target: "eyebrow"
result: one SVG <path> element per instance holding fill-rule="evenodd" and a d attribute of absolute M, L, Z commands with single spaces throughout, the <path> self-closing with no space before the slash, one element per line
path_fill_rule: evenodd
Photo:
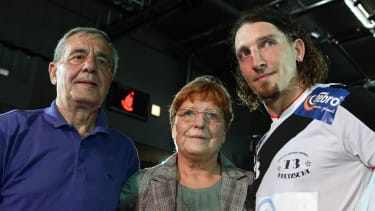
<path fill-rule="evenodd" d="M 269 34 L 262 36 L 256 39 L 257 44 L 258 42 L 262 42 L 266 40 L 272 39 L 276 39 L 277 35 L 275 34 Z"/>
<path fill-rule="evenodd" d="M 222 110 L 218 108 L 206 108 L 201 111 L 203 112 L 207 112 L 211 111 L 212 113 L 212 111 L 219 112 Z M 180 110 L 194 110 L 198 111 L 200 110 L 192 107 L 184 107 L 179 109 Z"/>
<path fill-rule="evenodd" d="M 102 57 L 108 60 L 110 60 L 110 56 L 102 51 L 97 51 L 99 52 L 95 52 L 94 55 L 96 57 Z M 69 55 L 70 56 L 76 53 L 83 53 L 88 54 L 88 50 L 84 48 L 76 48 L 78 49 L 74 49 Z"/>
<path fill-rule="evenodd" d="M 255 41 L 256 44 L 263 42 L 266 40 L 272 39 L 276 39 L 277 35 L 275 34 L 268 34 L 264 35 L 260 37 L 258 37 Z M 238 52 L 244 49 L 247 49 L 247 46 L 246 45 L 242 45 L 241 47 L 240 45 L 238 49 L 236 49 L 236 52 Z"/>
<path fill-rule="evenodd" d="M 109 55 L 101 51 L 97 52 L 96 51 L 95 56 L 97 56 L 102 57 L 108 60 L 109 62 L 111 60 Z"/>
<path fill-rule="evenodd" d="M 87 53 L 87 50 L 83 48 L 76 48 L 78 49 L 74 49 L 70 52 L 69 56 L 70 56 L 76 53 Z"/>

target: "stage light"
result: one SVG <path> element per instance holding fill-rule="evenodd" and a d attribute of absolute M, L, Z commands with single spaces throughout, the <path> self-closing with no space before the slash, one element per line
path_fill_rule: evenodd
<path fill-rule="evenodd" d="M 369 4 L 368 6 L 369 10 L 366 10 L 365 6 L 360 2 L 362 1 L 354 0 L 345 0 L 345 4 L 349 7 L 352 12 L 362 24 L 362 25 L 370 31 L 373 35 L 375 38 L 375 26 L 374 13 L 375 11 L 371 11 Z"/>
<path fill-rule="evenodd" d="M 161 109 L 160 111 L 160 106 L 155 104 L 152 104 L 151 109 L 151 114 L 156 117 L 159 117 L 160 115 Z"/>
<path fill-rule="evenodd" d="M 6 77 L 9 76 L 9 72 L 11 72 L 9 70 L 4 68 L 0 68 L 0 75 L 2 75 Z"/>

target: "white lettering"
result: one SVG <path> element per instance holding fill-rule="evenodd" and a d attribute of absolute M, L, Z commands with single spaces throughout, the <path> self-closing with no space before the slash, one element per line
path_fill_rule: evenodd
<path fill-rule="evenodd" d="M 312 105 L 317 104 L 315 103 L 320 103 L 329 104 L 334 107 L 338 106 L 340 103 L 340 99 L 332 96 L 327 95 L 330 93 L 326 92 L 322 92 L 317 95 L 311 96 L 311 98 L 309 100 L 309 104 Z"/>

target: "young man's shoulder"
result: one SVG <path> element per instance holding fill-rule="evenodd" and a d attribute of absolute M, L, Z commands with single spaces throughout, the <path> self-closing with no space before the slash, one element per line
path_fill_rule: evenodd
<path fill-rule="evenodd" d="M 346 96 L 341 105 L 344 108 L 354 115 L 354 116 L 365 124 L 373 130 L 375 130 L 375 93 L 366 88 L 361 85 L 354 85 L 348 86 L 339 84 L 341 85 L 334 85 L 331 87 L 347 90 L 349 94 Z"/>

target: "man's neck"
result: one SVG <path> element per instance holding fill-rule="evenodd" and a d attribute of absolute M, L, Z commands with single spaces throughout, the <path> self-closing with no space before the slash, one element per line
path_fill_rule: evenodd
<path fill-rule="evenodd" d="M 82 138 L 83 137 L 85 136 L 95 128 L 96 120 L 99 113 L 99 108 L 90 109 L 87 107 L 83 107 L 79 106 L 69 105 L 69 107 L 62 106 L 57 104 L 57 107 L 59 111 L 67 123 L 74 126 L 77 130 Z"/>
<path fill-rule="evenodd" d="M 304 88 L 298 87 L 294 89 L 291 89 L 283 93 L 281 93 L 276 97 L 273 99 L 271 99 L 264 101 L 267 110 L 271 117 L 273 117 L 277 118 L 281 116 L 283 112 L 291 106 L 301 95 L 305 90 Z"/>

